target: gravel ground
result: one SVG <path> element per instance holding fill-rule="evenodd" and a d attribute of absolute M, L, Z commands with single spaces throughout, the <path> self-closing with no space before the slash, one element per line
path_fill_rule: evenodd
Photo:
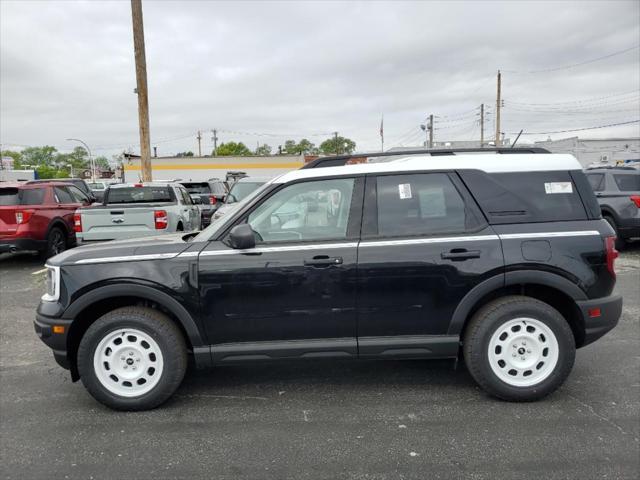
<path fill-rule="evenodd" d="M 31 323 L 44 283 L 40 262 L 32 255 L 0 255 L 0 474 L 6 478 L 44 479 L 65 478 L 235 478 L 305 479 L 310 478 L 370 479 L 481 478 L 639 478 L 640 470 L 640 249 L 637 245 L 623 254 L 617 265 L 619 272 L 617 291 L 625 297 L 624 314 L 618 327 L 599 341 L 579 351 L 573 372 L 561 390 L 541 402 L 526 404 L 505 403 L 488 397 L 477 387 L 463 367 L 454 371 L 452 362 L 400 361 L 312 361 L 301 363 L 225 367 L 203 372 L 190 371 L 174 398 L 158 410 L 140 413 L 116 413 L 99 405 L 55 363 L 49 350 L 36 336 Z"/>

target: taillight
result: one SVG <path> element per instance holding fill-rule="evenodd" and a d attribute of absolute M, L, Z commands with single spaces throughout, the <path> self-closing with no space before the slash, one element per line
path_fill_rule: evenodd
<path fill-rule="evenodd" d="M 23 224 L 27 223 L 33 214 L 35 212 L 32 210 L 23 210 L 19 211 L 15 212 L 16 223 L 19 224 Z"/>
<path fill-rule="evenodd" d="M 614 236 L 605 237 L 606 255 L 607 267 L 612 276 L 616 276 L 615 269 L 615 259 L 618 258 L 619 254 L 615 247 L 615 243 L 616 237 Z"/>
<path fill-rule="evenodd" d="M 215 196 L 211 195 L 209 197 L 210 204 L 214 205 L 215 204 L 217 203 L 217 198 Z"/>
<path fill-rule="evenodd" d="M 155 229 L 164 229 L 167 227 L 168 223 L 167 212 L 164 210 L 154 210 Z"/>
<path fill-rule="evenodd" d="M 636 206 L 636 207 L 640 208 L 640 195 L 632 195 L 631 194 L 630 199 Z"/>
<path fill-rule="evenodd" d="M 82 232 L 82 223 L 81 214 L 75 212 L 73 217 L 74 223 L 74 231 L 77 232 Z"/>

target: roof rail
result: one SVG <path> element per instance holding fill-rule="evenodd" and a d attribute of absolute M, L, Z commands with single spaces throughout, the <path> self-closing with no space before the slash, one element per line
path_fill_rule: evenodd
<path fill-rule="evenodd" d="M 411 155 L 423 155 L 440 156 L 455 155 L 459 153 L 480 153 L 485 152 L 503 154 L 547 154 L 551 152 L 543 148 L 535 147 L 528 148 L 524 147 L 514 148 L 504 147 L 492 148 L 464 148 L 442 149 L 423 149 L 403 151 L 364 153 L 356 153 L 348 155 L 321 157 L 308 163 L 300 168 L 304 169 L 330 167 L 346 165 L 349 161 L 355 158 L 400 156 Z"/>

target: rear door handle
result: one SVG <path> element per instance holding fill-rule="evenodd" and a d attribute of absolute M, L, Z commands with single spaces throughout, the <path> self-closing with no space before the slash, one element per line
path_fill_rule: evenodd
<path fill-rule="evenodd" d="M 327 267 L 333 265 L 342 265 L 343 261 L 342 257 L 330 257 L 326 255 L 319 255 L 304 261 L 304 265 L 314 267 L 320 268 Z"/>
<path fill-rule="evenodd" d="M 452 249 L 452 251 L 441 253 L 441 258 L 454 261 L 460 261 L 468 259 L 479 258 L 481 254 L 481 250 Z"/>

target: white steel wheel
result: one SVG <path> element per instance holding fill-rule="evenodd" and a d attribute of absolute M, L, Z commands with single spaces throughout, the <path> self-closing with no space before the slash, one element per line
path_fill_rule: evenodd
<path fill-rule="evenodd" d="M 110 393 L 123 397 L 137 397 L 149 392 L 158 384 L 162 375 L 164 365 L 162 352 L 157 342 L 148 334 L 136 329 L 120 328 L 106 334 L 95 349 L 93 359 L 93 363 L 95 374 L 98 380 Z"/>
<path fill-rule="evenodd" d="M 559 357 L 559 348 L 557 338 L 551 329 L 544 323 L 533 318 L 518 318 L 508 321 L 499 326 L 490 338 L 488 349 L 488 359 L 492 371 L 502 382 L 515 387 L 527 387 L 539 384 L 551 375 L 557 365 Z"/>

